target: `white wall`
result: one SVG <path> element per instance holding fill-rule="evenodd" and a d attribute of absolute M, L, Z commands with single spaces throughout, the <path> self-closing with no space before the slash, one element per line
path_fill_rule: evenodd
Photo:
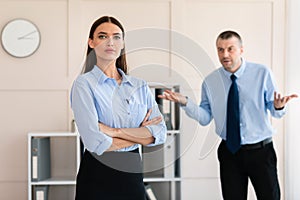
<path fill-rule="evenodd" d="M 284 14 L 285 1 L 279 1 L 265 0 L 259 1 L 252 0 L 236 1 L 231 1 L 221 0 L 217 1 L 203 0 L 186 0 L 181 2 L 181 6 L 177 11 L 177 17 L 181 20 L 173 22 L 175 29 L 188 36 L 204 49 L 212 61 L 214 67 L 220 66 L 217 56 L 215 46 L 215 41 L 217 34 L 226 29 L 230 29 L 237 30 L 241 35 L 244 41 L 244 57 L 248 60 L 265 64 L 271 68 L 275 75 L 280 91 L 284 92 L 284 55 L 284 40 L 285 36 L 284 25 Z M 216 146 L 211 150 L 210 148 L 215 140 L 212 135 L 215 132 L 208 129 L 211 127 L 203 127 L 199 126 L 195 128 L 193 122 L 186 118 L 182 128 L 184 136 L 183 142 L 187 148 L 182 158 L 183 162 L 182 167 L 183 184 L 182 185 L 184 191 L 183 195 L 184 199 L 221 199 L 219 180 L 218 163 L 216 156 Z M 284 137 L 283 120 L 273 120 L 272 122 L 277 132 L 274 138 L 278 159 L 278 165 L 280 184 L 282 188 L 282 197 L 284 200 L 284 162 L 283 158 L 284 152 Z M 195 96 L 194 100 L 199 101 L 200 95 L 200 87 L 203 77 L 199 76 L 196 82 L 188 80 L 193 90 L 192 92 Z M 173 63 L 177 69 L 182 68 L 186 68 L 188 72 L 192 67 L 188 64 L 180 63 L 177 58 Z M 210 65 L 199 65 L 200 73 L 208 69 L 212 70 Z M 251 186 L 250 187 L 249 199 L 256 199 Z M 203 157 L 204 152 L 210 152 L 207 157 Z M 191 50 L 191 54 L 195 53 Z"/>
<path fill-rule="evenodd" d="M 16 18 L 27 18 L 34 22 L 39 28 L 41 32 L 41 45 L 37 52 L 33 55 L 27 58 L 20 59 L 9 56 L 0 46 L 0 135 L 0 158 L 1 162 L 0 169 L 0 199 L 21 200 L 27 199 L 27 133 L 31 131 L 60 131 L 67 130 L 70 122 L 69 115 L 69 102 L 68 97 L 70 85 L 68 79 L 68 51 L 67 44 L 68 36 L 67 15 L 68 5 L 67 1 L 40 1 L 36 0 L 26 1 L 20 1 L 0 0 L 0 29 L 10 20 Z"/>
<path fill-rule="evenodd" d="M 286 118 L 286 136 L 285 134 L 286 142 L 286 199 L 291 200 L 296 200 L 300 199 L 300 162 L 299 155 L 300 133 L 299 135 L 300 125 L 299 121 L 300 115 L 300 98 L 290 103 L 288 113 L 289 113 Z M 288 94 L 295 93 L 300 94 L 300 81 L 299 77 L 300 73 L 299 61 L 300 47 L 300 25 L 299 21 L 300 17 L 300 1 L 296 0 L 287 0 L 287 40 L 286 63 L 286 90 Z"/>

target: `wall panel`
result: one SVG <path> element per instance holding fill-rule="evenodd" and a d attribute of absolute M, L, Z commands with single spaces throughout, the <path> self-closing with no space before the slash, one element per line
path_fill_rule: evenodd
<path fill-rule="evenodd" d="M 0 11 L 2 16 L 0 20 L 1 27 L 9 21 L 15 18 L 24 18 L 29 20 L 36 24 L 40 30 L 41 38 L 41 43 L 39 48 L 36 53 L 29 57 L 23 58 L 15 58 L 8 55 L 1 47 L 0 52 L 0 69 L 2 73 L 0 75 L 0 89 L 34 89 L 57 88 L 61 88 L 61 83 L 65 84 L 65 78 L 67 74 L 68 65 L 67 60 L 67 39 L 68 35 L 67 24 L 67 1 L 7 1 L 5 2 L 0 2 Z"/>
<path fill-rule="evenodd" d="M 1 101 L 0 108 L 0 119 L 1 123 L 0 130 L 1 137 L 0 154 L 0 158 L 3 162 L 0 166 L 0 183 L 6 188 L 7 192 L 14 193 L 15 188 L 13 183 L 27 185 L 27 132 L 50 131 L 58 131 L 67 130 L 68 126 L 68 91 L 64 90 L 59 91 L 39 90 L 0 90 L 0 97 Z M 0 199 L 21 199 L 19 198 L 4 198 L 5 193 L 0 193 Z M 24 187 L 20 193 L 23 193 L 24 199 L 27 195 Z"/>
<path fill-rule="evenodd" d="M 205 51 L 214 65 L 197 66 L 200 73 L 198 80 L 187 79 L 196 94 L 196 100 L 199 99 L 201 90 L 200 86 L 206 73 L 201 74 L 201 71 L 210 70 L 220 66 L 217 55 L 215 44 L 217 35 L 222 31 L 230 29 L 234 30 L 240 33 L 244 41 L 244 58 L 250 61 L 261 63 L 266 65 L 274 71 L 279 87 L 283 85 L 282 78 L 282 74 L 278 73 L 283 65 L 283 58 L 274 56 L 284 52 L 283 47 L 284 35 L 282 30 L 279 26 L 284 26 L 282 21 L 284 10 L 282 10 L 283 1 L 257 1 L 249 0 L 243 1 L 221 0 L 212 1 L 202 0 L 200 1 L 192 0 L 181 1 L 181 7 L 175 7 L 182 14 L 182 18 L 180 22 L 173 21 L 174 27 L 190 38 Z M 219 140 L 213 135 L 215 133 L 211 125 L 207 127 L 198 126 L 198 127 L 193 126 L 193 122 L 186 120 L 182 127 L 185 135 L 194 133 L 194 137 L 190 136 L 186 136 L 182 139 L 186 147 L 189 142 L 191 144 L 183 156 L 182 162 L 183 190 L 183 199 L 189 199 L 193 191 L 188 182 L 184 181 L 191 179 L 198 184 L 209 178 L 214 193 L 221 194 L 219 179 L 218 162 L 216 152 L 218 145 L 212 146 Z M 284 164 L 282 154 L 284 149 L 283 148 L 282 136 L 284 133 L 282 128 L 283 124 L 283 120 L 272 121 L 277 132 L 275 139 L 276 147 L 278 154 L 279 165 L 278 163 L 279 175 L 284 198 L 284 183 L 283 170 Z M 177 67 L 177 62 L 173 62 L 173 67 L 177 69 L 181 67 L 186 68 L 191 68 L 190 63 L 181 63 Z M 204 159 L 200 159 L 201 151 L 210 153 Z M 250 199 L 254 199 L 253 190 L 250 190 Z M 200 198 L 201 194 L 197 197 Z"/>

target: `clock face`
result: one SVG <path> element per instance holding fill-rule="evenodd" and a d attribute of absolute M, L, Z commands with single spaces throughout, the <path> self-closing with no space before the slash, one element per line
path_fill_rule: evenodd
<path fill-rule="evenodd" d="M 6 24 L 2 30 L 1 37 L 1 42 L 3 47 L 6 52 L 15 57 L 24 58 L 22 57 L 27 57 L 33 54 L 38 48 L 40 44 L 40 33 L 37 27 L 31 22 L 27 20 L 23 19 L 14 19 Z"/>

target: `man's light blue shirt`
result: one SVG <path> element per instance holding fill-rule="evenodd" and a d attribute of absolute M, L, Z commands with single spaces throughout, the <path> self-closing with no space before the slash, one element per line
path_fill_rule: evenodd
<path fill-rule="evenodd" d="M 252 63 L 242 60 L 242 66 L 234 73 L 237 78 L 236 81 L 238 86 L 240 103 L 240 113 L 241 144 L 251 144 L 259 142 L 267 138 L 272 137 L 274 131 L 271 125 L 270 118 L 270 114 L 276 118 L 282 117 L 285 113 L 285 108 L 281 110 L 275 110 L 273 103 L 274 99 L 274 92 L 276 88 L 273 76 L 269 68 L 260 64 Z M 225 70 L 224 67 L 220 67 L 205 78 L 202 85 L 201 102 L 199 106 L 188 99 L 187 105 L 182 107 L 186 111 L 187 115 L 198 121 L 202 125 L 208 125 L 214 118 L 216 126 L 216 132 L 222 139 L 226 140 L 226 119 L 228 91 L 232 82 L 230 78 L 231 73 Z"/>
<path fill-rule="evenodd" d="M 145 81 L 126 75 L 123 71 L 118 69 L 122 76 L 122 81 L 119 86 L 116 80 L 108 77 L 96 66 L 94 66 L 93 70 L 87 73 L 81 75 L 74 81 L 71 93 L 71 105 L 80 136 L 85 146 L 89 151 L 94 152 L 100 155 L 112 145 L 112 138 L 99 130 L 98 121 L 108 126 L 115 128 L 139 128 L 148 110 L 153 109 L 149 119 L 160 116 L 162 116 L 155 101 L 150 89 Z M 155 139 L 154 143 L 148 146 L 152 146 L 164 143 L 166 139 L 166 126 L 163 119 L 159 124 L 155 125 L 146 126 Z M 122 149 L 118 151 L 129 151 L 137 148 L 138 144 Z"/>

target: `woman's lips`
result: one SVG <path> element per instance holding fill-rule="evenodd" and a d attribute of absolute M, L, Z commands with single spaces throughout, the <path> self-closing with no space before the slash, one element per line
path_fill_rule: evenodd
<path fill-rule="evenodd" d="M 110 53 L 115 53 L 115 50 L 113 49 L 106 49 L 105 52 Z"/>

